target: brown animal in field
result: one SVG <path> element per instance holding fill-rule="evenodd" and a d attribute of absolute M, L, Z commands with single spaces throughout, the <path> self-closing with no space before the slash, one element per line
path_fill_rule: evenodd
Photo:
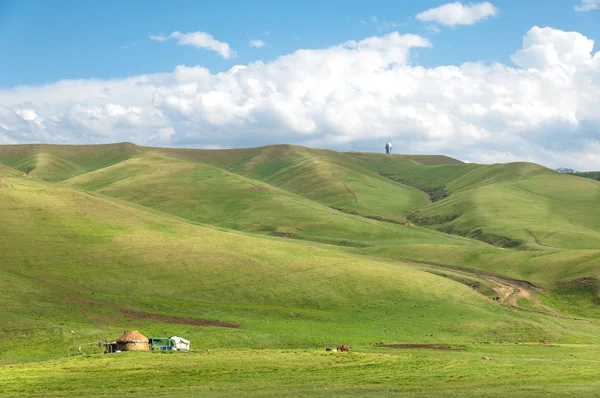
<path fill-rule="evenodd" d="M 347 345 L 339 345 L 338 347 L 337 345 L 337 350 L 340 351 L 344 351 L 348 352 L 349 350 L 349 346 Z"/>

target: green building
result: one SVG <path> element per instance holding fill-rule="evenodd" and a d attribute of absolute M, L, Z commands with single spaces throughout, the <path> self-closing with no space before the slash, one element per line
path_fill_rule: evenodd
<path fill-rule="evenodd" d="M 150 349 L 153 350 L 176 350 L 176 345 L 175 341 L 168 337 L 150 337 L 149 339 Z"/>

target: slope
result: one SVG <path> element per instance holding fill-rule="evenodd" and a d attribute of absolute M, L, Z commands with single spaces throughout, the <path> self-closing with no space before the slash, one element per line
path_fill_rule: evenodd
<path fill-rule="evenodd" d="M 523 164 L 484 166 L 449 182 L 445 187 L 451 192 L 449 197 L 423 209 L 410 218 L 419 225 L 427 225 L 442 231 L 477 238 L 496 245 L 507 247 L 515 247 L 525 244 L 530 247 L 542 248 L 548 246 L 575 249 L 593 249 L 600 246 L 600 209 L 597 204 L 600 200 L 600 184 L 594 181 L 556 173 L 535 165 Z"/>
<path fill-rule="evenodd" d="M 302 197 L 338 210 L 380 220 L 403 223 L 406 217 L 417 224 L 445 232 L 477 239 L 503 247 L 518 247 L 543 248 L 548 246 L 581 249 L 595 248 L 598 243 L 600 227 L 596 221 L 597 184 L 565 179 L 574 176 L 562 176 L 541 166 L 525 163 L 486 165 L 465 164 L 451 158 L 440 156 L 385 155 L 362 153 L 343 153 L 285 145 L 220 151 L 140 148 L 127 143 L 101 146 L 53 146 L 41 145 L 5 146 L 0 148 L 0 161 L 16 168 L 35 167 L 31 175 L 50 181 L 57 181 L 103 168 L 146 152 L 156 151 L 194 164 L 206 171 L 208 164 L 224 170 L 228 180 L 237 178 L 232 173 L 251 178 L 259 191 L 258 180 L 291 193 L 287 206 L 281 205 L 282 200 L 267 200 L 255 218 L 242 222 L 254 208 L 243 214 L 239 212 L 247 205 L 229 197 L 239 190 L 226 190 L 216 196 L 223 204 L 198 207 L 193 198 L 182 192 L 181 200 L 188 203 L 174 206 L 173 213 L 189 219 L 242 230 L 278 233 L 338 243 L 346 240 L 349 245 L 358 243 L 350 235 L 327 231 L 319 235 L 309 229 L 304 232 L 302 222 L 309 212 L 297 217 L 281 214 L 294 212 L 290 207 Z M 195 184 L 192 178 L 169 177 L 172 182 L 168 185 L 175 192 L 181 184 Z M 150 197 L 141 198 L 147 206 L 160 206 L 163 201 L 159 193 L 153 193 L 154 203 L 149 203 Z M 383 235 L 370 232 L 367 241 L 383 243 L 390 240 Z M 138 196 L 159 188 L 145 180 L 145 188 L 137 192 Z M 261 193 L 257 192 L 249 201 L 258 206 Z M 114 191 L 112 195 L 128 199 L 127 193 Z M 286 195 L 281 191 L 277 191 L 277 196 Z M 429 205 L 425 193 L 433 203 Z"/>
<path fill-rule="evenodd" d="M 18 145 L 8 145 L 0 146 L 0 163 L 22 171 L 28 168 L 34 169 L 29 175 L 48 181 L 60 181 L 114 164 L 129 158 L 144 150 L 130 143 L 116 143 L 118 144 L 95 145 L 50 145 L 40 144 Z"/>
<path fill-rule="evenodd" d="M 345 212 L 377 219 L 385 219 L 402 222 L 410 211 L 427 204 L 426 195 L 416 189 L 395 183 L 366 169 L 347 154 L 327 150 L 313 149 L 288 145 L 276 145 L 263 148 L 220 151 L 220 155 L 205 151 L 173 149 L 156 149 L 163 153 L 186 160 L 204 162 L 237 174 L 261 181 Z"/>
<path fill-rule="evenodd" d="M 259 181 L 254 180 L 205 164 L 168 157 L 159 153 L 147 152 L 121 163 L 65 181 L 63 185 L 114 197 L 173 214 L 192 221 L 205 223 L 227 228 L 330 243 L 355 246 L 428 242 L 436 242 L 448 244 L 474 244 L 470 241 L 424 229 L 406 226 L 402 224 L 383 223 L 344 213 Z"/>
<path fill-rule="evenodd" d="M 342 341 L 354 345 L 371 345 L 381 341 L 447 342 L 536 340 L 542 338 L 560 339 L 565 342 L 598 341 L 598 326 L 531 314 L 513 312 L 485 298 L 472 289 L 449 279 L 424 272 L 404 262 L 381 261 L 356 255 L 344 249 L 310 243 L 263 238 L 193 225 L 177 218 L 69 189 L 47 185 L 43 188 L 29 187 L 27 178 L 24 186 L 0 190 L 3 218 L 0 228 L 0 334 L 0 360 L 18 360 L 47 358 L 65 354 L 69 346 L 92 347 L 95 342 L 121 333 L 124 328 L 141 328 L 149 334 L 184 334 L 192 339 L 196 347 L 298 347 Z M 240 324 L 241 328 L 203 327 L 201 319 Z"/>
<path fill-rule="evenodd" d="M 445 232 L 477 239 L 502 247 L 519 247 L 524 245 L 531 248 L 544 249 L 550 247 L 577 249 L 593 249 L 600 246 L 600 223 L 598 203 L 600 196 L 600 184 L 568 175 L 560 174 L 541 166 L 529 163 L 516 163 L 487 165 L 469 164 L 447 164 L 443 165 L 409 164 L 402 158 L 357 154 L 367 167 L 392 180 L 416 187 L 428 193 L 434 203 L 420 209 L 408 218 L 417 225 L 430 227 Z"/>
<path fill-rule="evenodd" d="M 23 174 L 19 170 L 0 164 L 0 178 L 2 177 L 17 176 Z"/>
<path fill-rule="evenodd" d="M 593 179 L 597 181 L 600 181 L 600 171 L 592 171 L 588 172 L 577 172 L 573 173 L 573 175 Z"/>

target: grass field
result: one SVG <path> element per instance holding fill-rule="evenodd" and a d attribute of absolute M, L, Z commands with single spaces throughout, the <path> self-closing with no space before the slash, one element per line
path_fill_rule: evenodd
<path fill-rule="evenodd" d="M 11 395 L 242 395 L 324 395 L 497 396 L 515 393 L 526 396 L 573 393 L 590 397 L 599 392 L 597 355 L 600 349 L 600 182 L 561 174 L 533 164 L 475 165 L 440 156 L 392 156 L 328 151 L 286 146 L 217 151 L 143 148 L 126 143 L 102 146 L 0 146 L 0 177 L 6 182 L 0 192 L 0 394 Z M 194 353 L 99 355 L 64 358 L 80 345 L 89 355 L 98 352 L 97 341 L 115 339 L 126 329 L 137 329 L 147 335 L 179 335 L 191 339 Z M 466 346 L 467 351 L 401 350 L 377 348 L 381 344 L 446 344 Z M 324 347 L 349 343 L 352 353 L 326 353 Z M 551 340 L 553 346 L 539 346 L 538 340 Z M 22 176 L 26 167 L 34 167 L 29 176 Z"/>
<path fill-rule="evenodd" d="M 204 396 L 257 396 L 266 397 L 293 396 L 373 396 L 460 397 L 471 396 L 504 397 L 509 394 L 523 396 L 556 396 L 572 394 L 583 397 L 596 397 L 600 387 L 600 364 L 598 348 L 586 346 L 550 346 L 515 345 L 511 346 L 472 346 L 466 351 L 451 351 L 374 349 L 369 352 L 355 353 L 329 353 L 311 350 L 205 350 L 185 354 L 127 353 L 110 356 L 83 357 L 23 365 L 8 365 L 0 368 L 0 382 L 7 394 L 33 394 L 48 396 L 97 396 L 101 395 L 166 396 L 188 396 L 195 393 Z M 490 361 L 481 360 L 483 356 L 491 357 Z M 546 375 L 555 373 L 550 381 Z"/>

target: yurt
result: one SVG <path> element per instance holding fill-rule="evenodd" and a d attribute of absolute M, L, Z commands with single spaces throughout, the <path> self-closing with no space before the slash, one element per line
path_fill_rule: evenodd
<path fill-rule="evenodd" d="M 117 349 L 121 351 L 138 351 L 149 350 L 149 339 L 137 331 L 128 331 L 123 334 L 117 341 Z"/>

